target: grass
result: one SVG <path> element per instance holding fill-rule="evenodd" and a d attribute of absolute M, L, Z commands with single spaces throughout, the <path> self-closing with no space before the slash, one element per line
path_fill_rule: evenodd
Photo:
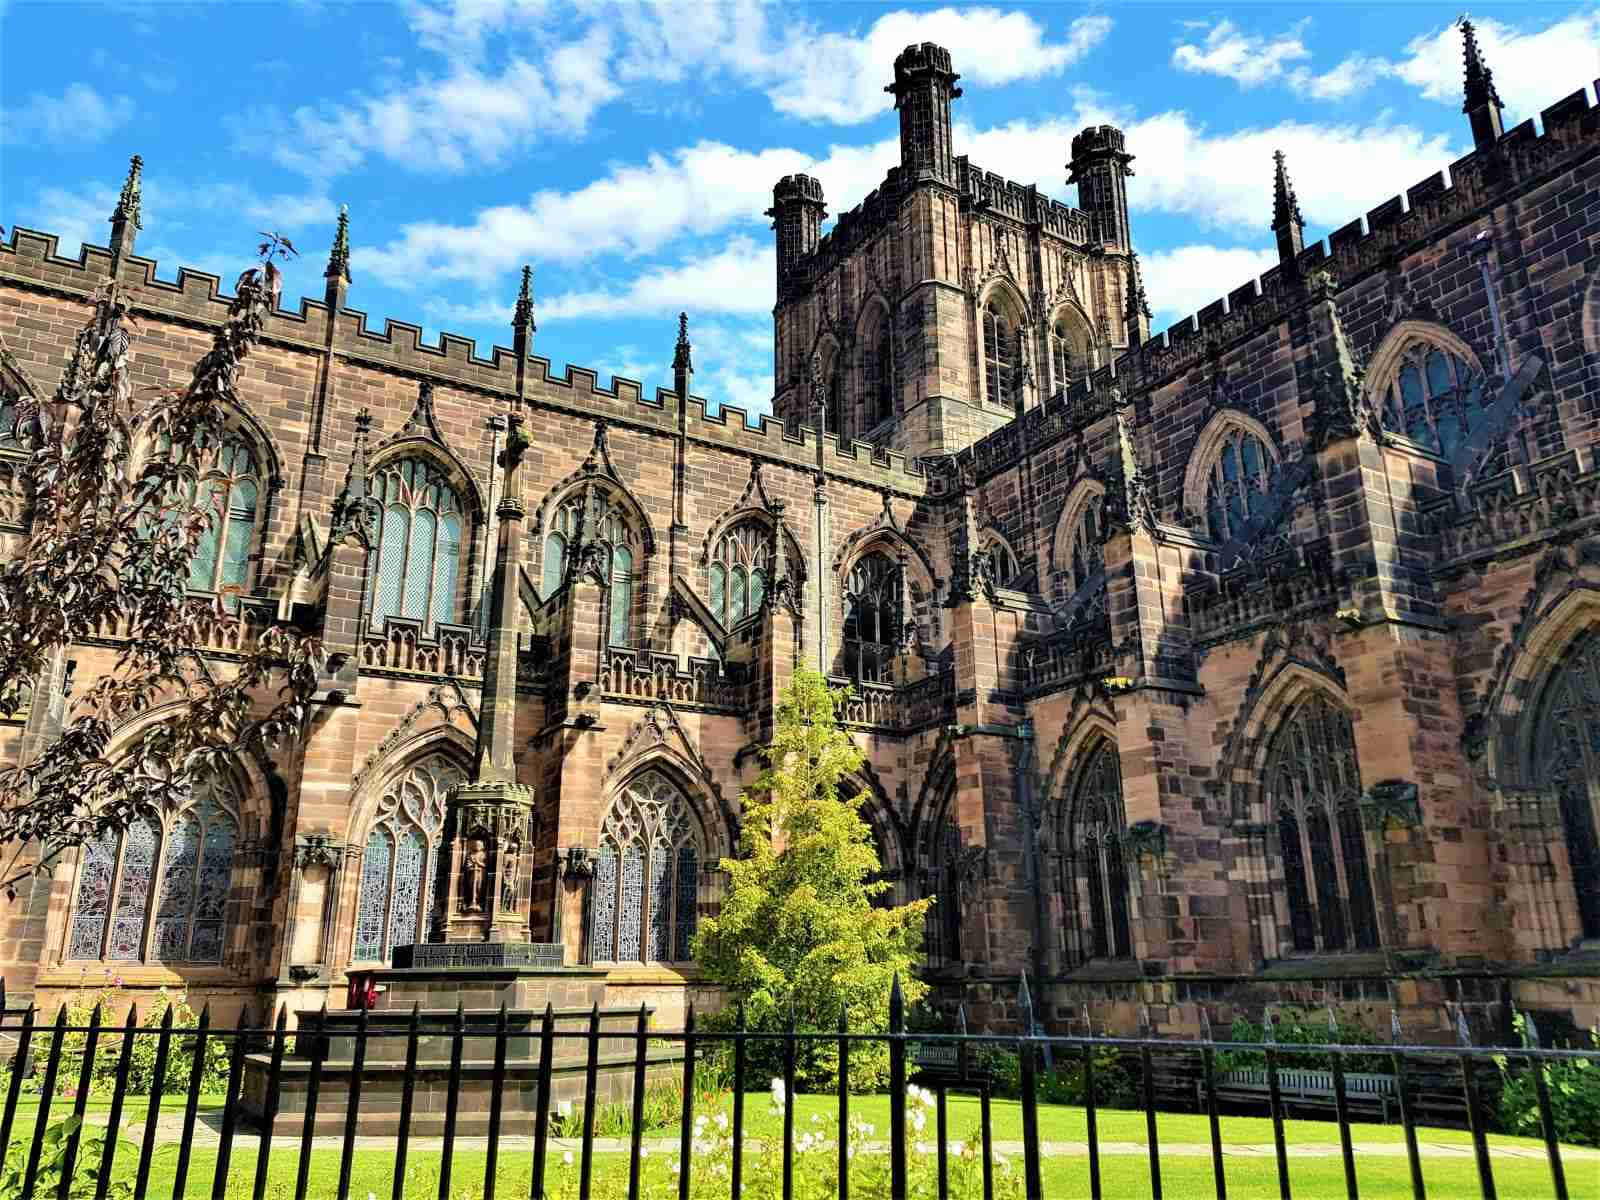
<path fill-rule="evenodd" d="M 1542 1158 L 1494 1161 L 1497 1194 L 1505 1200 L 1548 1200 L 1554 1193 L 1549 1171 Z M 1165 1200 L 1204 1200 L 1214 1196 L 1210 1158 L 1167 1156 L 1161 1166 Z M 1227 1157 L 1228 1196 L 1234 1200 L 1278 1200 L 1276 1165 L 1271 1157 Z M 1411 1193 L 1405 1157 L 1358 1157 L 1360 1191 L 1364 1200 L 1405 1200 Z M 1436 1199 L 1477 1196 L 1479 1183 L 1471 1156 L 1423 1158 L 1428 1195 Z M 1290 1182 L 1295 1197 L 1318 1198 L 1345 1194 L 1339 1157 L 1290 1158 Z M 1152 1194 L 1147 1157 L 1117 1155 L 1101 1158 L 1105 1194 L 1123 1200 L 1139 1200 Z M 393 1195 L 393 1153 L 365 1148 L 354 1153 L 350 1194 L 356 1200 Z M 1041 1166 L 1046 1197 L 1088 1196 L 1088 1160 L 1082 1156 L 1045 1158 Z M 486 1151 L 462 1148 L 455 1151 L 449 1194 L 453 1200 L 475 1200 L 482 1196 Z M 241 1132 L 235 1144 L 224 1194 L 231 1198 L 251 1196 L 258 1149 L 256 1134 Z M 298 1144 L 291 1138 L 278 1138 L 270 1155 L 266 1195 L 275 1199 L 294 1195 Z M 417 1148 L 410 1152 L 404 1196 L 436 1198 L 439 1189 L 440 1151 Z M 1083 1110 L 1058 1106 L 1040 1106 L 1040 1136 L 1045 1141 L 1082 1141 L 1087 1134 Z M 530 1195 L 530 1153 L 520 1147 L 503 1149 L 497 1179 L 498 1197 Z M 332 1147 L 312 1151 L 307 1197 L 335 1197 L 341 1152 Z M 594 1200 L 626 1196 L 627 1162 L 625 1154 L 597 1154 Z M 1144 1142 L 1145 1126 L 1141 1112 L 1102 1110 L 1098 1133 L 1105 1142 Z M 1157 1127 L 1163 1143 L 1208 1142 L 1210 1129 L 1202 1116 L 1161 1113 Z M 838 1103 L 833 1096 L 798 1096 L 796 1128 L 834 1130 Z M 217 1157 L 215 1147 L 195 1147 L 183 1198 L 212 1196 Z M 1222 1122 L 1225 1143 L 1271 1144 L 1271 1120 L 1231 1116 Z M 752 1138 L 772 1137 L 780 1131 L 780 1118 L 771 1112 L 770 1096 L 763 1091 L 746 1098 L 747 1129 Z M 155 1154 L 148 1197 L 157 1200 L 171 1196 L 178 1147 L 168 1141 Z M 1590 1161 L 1566 1164 L 1572 1200 L 1600 1200 L 1600 1166 Z M 548 1194 L 560 1200 L 576 1196 L 577 1169 L 564 1165 L 561 1147 L 553 1147 L 546 1179 Z M 1285 1124 L 1290 1144 L 1337 1145 L 1337 1127 L 1333 1123 L 1295 1120 Z M 949 1136 L 965 1140 L 978 1128 L 978 1105 L 974 1097 L 950 1097 Z M 1021 1140 L 1020 1107 L 1015 1101 L 993 1101 L 994 1137 L 1002 1141 Z M 676 1195 L 666 1155 L 657 1151 L 644 1164 L 648 1196 Z M 887 1096 L 852 1098 L 852 1114 L 887 1129 Z M 1399 1142 L 1403 1136 L 1398 1126 L 1360 1125 L 1353 1131 L 1356 1142 Z M 1423 1144 L 1460 1146 L 1471 1141 L 1465 1131 L 1422 1129 Z M 124 1138 L 119 1143 L 116 1176 L 132 1179 L 139 1147 Z M 16 1135 L 33 1126 L 37 1101 L 19 1107 Z M 1527 1139 L 1491 1136 L 1491 1145 L 1528 1148 L 1540 1145 Z M 142 1120 L 146 1102 L 141 1097 L 126 1107 L 126 1119 Z M 694 1196 L 727 1196 L 725 1183 L 713 1191 L 705 1179 Z M 747 1178 L 747 1196 L 766 1195 L 748 1184 L 772 1181 Z M 851 1194 L 865 1200 L 874 1193 L 859 1185 Z M 206 1097 L 206 1108 L 220 1108 L 222 1097 Z M 90 1110 L 104 1112 L 108 1103 L 91 1100 Z M 58 1102 L 55 1115 L 70 1111 L 70 1102 Z M 832 1182 L 831 1167 L 824 1164 L 818 1173 Z M 831 1164 L 832 1150 L 817 1152 Z"/>

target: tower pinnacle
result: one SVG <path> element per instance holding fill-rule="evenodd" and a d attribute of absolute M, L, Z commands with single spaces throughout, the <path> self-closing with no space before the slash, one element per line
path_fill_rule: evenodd
<path fill-rule="evenodd" d="M 348 206 L 341 203 L 336 230 L 336 233 L 325 272 L 325 279 L 341 279 L 347 284 L 351 282 L 349 262 L 350 258 Z"/>
<path fill-rule="evenodd" d="M 673 360 L 674 387 L 680 397 L 687 397 L 693 372 L 692 357 L 692 347 L 688 337 L 686 312 L 680 312 L 678 316 L 678 331 Z"/>
<path fill-rule="evenodd" d="M 1274 150 L 1274 200 L 1272 229 L 1276 235 L 1280 264 L 1291 270 L 1303 248 L 1303 220 L 1293 186 L 1287 174 L 1284 153 L 1280 150 Z"/>
<path fill-rule="evenodd" d="M 1142 281 L 1137 252 L 1132 252 L 1129 256 L 1127 289 L 1125 294 L 1124 317 L 1127 341 L 1130 348 L 1140 344 L 1148 337 L 1148 324 L 1152 315 Z"/>
<path fill-rule="evenodd" d="M 1464 96 L 1463 111 L 1469 118 L 1476 148 L 1481 150 L 1495 143 L 1503 133 L 1502 104 L 1493 82 L 1492 72 L 1483 60 L 1477 43 L 1475 27 L 1465 14 L 1458 22 L 1463 38 L 1464 78 Z"/>
<path fill-rule="evenodd" d="M 114 264 L 120 263 L 121 259 L 133 252 L 137 232 L 142 228 L 141 191 L 142 157 L 134 154 L 130 161 L 129 170 L 110 219 L 111 231 L 111 251 Z"/>
<path fill-rule="evenodd" d="M 526 327 L 529 332 L 536 332 L 537 327 L 534 318 L 534 309 L 532 293 L 532 266 L 526 263 L 522 269 L 520 287 L 514 310 L 513 321 L 514 329 L 519 330 Z"/>

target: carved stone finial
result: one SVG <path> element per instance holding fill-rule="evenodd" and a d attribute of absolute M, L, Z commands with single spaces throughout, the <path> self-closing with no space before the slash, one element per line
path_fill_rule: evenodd
<path fill-rule="evenodd" d="M 1273 229 L 1292 223 L 1303 228 L 1304 222 L 1295 190 L 1287 174 L 1285 155 L 1280 149 L 1273 152 L 1274 166 L 1274 190 Z"/>
<path fill-rule="evenodd" d="M 122 221 L 135 230 L 142 230 L 141 191 L 142 157 L 136 154 L 131 157 L 128 172 L 111 219 L 113 223 Z"/>
<path fill-rule="evenodd" d="M 1464 86 L 1464 112 L 1469 111 L 1474 104 L 1491 103 L 1499 107 L 1502 103 L 1493 82 L 1492 71 L 1483 61 L 1476 37 L 1475 25 L 1467 16 L 1463 15 L 1458 22 L 1463 38 Z"/>
<path fill-rule="evenodd" d="M 822 378 L 821 357 L 819 352 L 813 351 L 810 364 L 810 386 L 812 403 L 815 408 L 825 408 L 827 403 L 827 391 Z"/>
<path fill-rule="evenodd" d="M 692 370 L 691 344 L 688 337 L 687 328 L 687 312 L 680 312 L 678 316 L 678 331 L 674 354 L 673 365 L 674 370 Z"/>
<path fill-rule="evenodd" d="M 529 332 L 536 332 L 532 291 L 532 265 L 525 264 L 522 269 L 520 288 L 514 311 L 513 324 L 515 329 L 525 329 Z"/>
<path fill-rule="evenodd" d="M 1145 292 L 1137 252 L 1130 252 L 1128 284 L 1125 295 L 1124 316 L 1127 338 L 1130 346 L 1139 344 L 1143 339 L 1144 322 L 1148 322 L 1152 316 Z"/>
<path fill-rule="evenodd" d="M 357 414 L 355 420 L 355 443 L 344 483 L 334 502 L 332 517 L 332 537 L 337 538 L 352 532 L 365 537 L 368 531 L 368 514 L 377 507 L 376 501 L 368 494 L 367 444 L 372 424 L 370 409 L 363 408 Z"/>
<path fill-rule="evenodd" d="M 348 206 L 341 203 L 336 229 L 336 233 L 325 272 L 325 279 L 341 278 L 347 283 L 351 282 Z"/>

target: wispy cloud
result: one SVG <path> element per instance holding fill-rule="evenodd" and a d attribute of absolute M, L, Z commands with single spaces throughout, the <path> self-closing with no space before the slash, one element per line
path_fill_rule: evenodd
<path fill-rule="evenodd" d="M 1578 87 L 1588 87 L 1600 73 L 1600 7 L 1571 13 L 1540 28 L 1520 28 L 1491 18 L 1476 22 L 1477 39 L 1504 105 L 1520 118 L 1532 115 Z M 1462 93 L 1462 38 L 1452 24 L 1412 39 L 1392 69 L 1399 78 L 1416 88 L 1424 98 L 1447 104 L 1460 104 Z"/>
<path fill-rule="evenodd" d="M 0 123 L 0 139 L 7 143 L 19 144 L 80 142 L 85 143 L 100 141 L 130 120 L 135 110 L 133 101 L 125 95 L 105 96 L 87 83 L 70 83 L 60 94 L 35 93 L 5 113 Z"/>

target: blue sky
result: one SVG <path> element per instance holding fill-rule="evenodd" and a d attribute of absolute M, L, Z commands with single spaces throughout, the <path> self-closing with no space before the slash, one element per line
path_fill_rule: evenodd
<path fill-rule="evenodd" d="M 799 169 L 819 175 L 832 213 L 856 205 L 898 157 L 896 119 L 883 88 L 899 47 L 930 39 L 950 46 L 966 92 L 956 107 L 958 153 L 1075 204 L 1063 170 L 1072 133 L 1108 119 L 1126 128 L 1136 174 L 1128 190 L 1157 329 L 1234 288 L 1270 264 L 1271 150 L 1284 149 L 1312 238 L 1323 235 L 1459 157 L 1471 143 L 1460 105 L 1459 8 L 1439 4 L 1174 6 L 1158 3 L 956 7 L 851 4 L 776 7 L 743 0 L 432 0 L 409 4 L 0 3 L 0 223 L 57 232 L 68 255 L 84 240 L 101 245 L 129 155 L 146 160 L 143 252 L 171 279 L 181 264 L 232 278 L 246 264 L 259 228 L 283 231 L 304 251 L 289 273 L 286 302 L 317 295 L 339 203 L 351 208 L 354 283 L 349 301 L 379 327 L 386 316 L 504 345 L 521 263 L 536 266 L 537 349 L 560 369 L 569 362 L 658 384 L 668 381 L 676 311 L 688 309 L 696 348 L 697 393 L 763 411 L 771 394 L 772 239 L 763 211 L 777 177 Z M 1600 76 L 1600 6 L 1498 3 L 1472 12 L 1512 124 Z"/>

